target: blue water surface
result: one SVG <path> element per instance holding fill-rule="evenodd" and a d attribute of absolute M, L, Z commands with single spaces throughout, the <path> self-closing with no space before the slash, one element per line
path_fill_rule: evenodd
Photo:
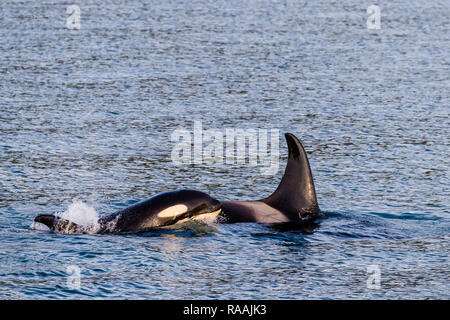
<path fill-rule="evenodd" d="M 394 299 L 449 299 L 449 291 L 449 124 L 450 50 L 449 31 L 450 1 L 405 0 L 381 3 L 381 30 L 366 28 L 368 2 L 354 1 L 251 0 L 247 1 L 140 1 L 136 0 L 74 1 L 81 9 L 80 30 L 66 28 L 68 1 L 0 1 L 0 297 L 6 299 Z M 176 164 L 170 159 L 174 144 L 169 138 L 177 127 L 192 131 L 195 120 L 202 121 L 203 129 L 250 128 L 292 132 L 304 141 L 314 175 L 319 204 L 325 216 L 307 230 L 280 230 L 268 225 L 254 223 L 219 225 L 214 230 L 181 229 L 153 231 L 132 235 L 63 235 L 29 228 L 35 216 L 65 211 L 75 198 L 91 206 L 102 215 L 161 192 L 186 188 L 204 191 L 219 199 L 259 199 L 274 191 L 282 176 L 288 150 L 280 134 L 280 165 L 275 175 L 261 175 L 260 167 L 247 164 Z M 73 266 L 80 268 L 79 287 L 73 285 Z M 379 275 L 380 283 L 371 280 Z"/>

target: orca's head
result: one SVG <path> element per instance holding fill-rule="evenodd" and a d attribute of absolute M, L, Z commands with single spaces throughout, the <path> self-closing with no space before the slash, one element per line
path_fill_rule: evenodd
<path fill-rule="evenodd" d="M 222 205 L 221 202 L 202 192 L 193 190 L 181 190 L 173 192 L 165 193 L 155 197 L 151 200 L 165 204 L 158 206 L 157 212 L 154 212 L 156 219 L 152 221 L 161 226 L 168 226 L 186 222 L 189 221 L 203 221 L 207 222 L 215 219 L 220 213 L 222 209 Z"/>

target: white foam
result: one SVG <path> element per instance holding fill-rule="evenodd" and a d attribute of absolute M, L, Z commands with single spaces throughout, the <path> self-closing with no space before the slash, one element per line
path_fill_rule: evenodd
<path fill-rule="evenodd" d="M 61 218 L 71 221 L 84 228 L 93 232 L 99 227 L 99 222 L 98 224 L 99 216 L 97 212 L 96 212 L 95 208 L 79 200 L 73 200 L 72 204 L 70 204 L 67 210 L 61 213 L 56 213 L 55 215 Z"/>

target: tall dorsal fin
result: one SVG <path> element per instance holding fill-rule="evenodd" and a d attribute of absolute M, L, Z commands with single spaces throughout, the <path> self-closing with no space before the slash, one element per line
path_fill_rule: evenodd
<path fill-rule="evenodd" d="M 312 175 L 308 159 L 305 151 L 301 143 L 297 137 L 287 132 L 285 136 L 288 146 L 289 153 L 287 165 L 282 179 L 279 185 L 273 194 L 267 198 L 260 200 L 267 204 L 284 212 L 294 215 L 304 216 L 311 214 L 318 214 L 320 210 L 318 204 Z"/>

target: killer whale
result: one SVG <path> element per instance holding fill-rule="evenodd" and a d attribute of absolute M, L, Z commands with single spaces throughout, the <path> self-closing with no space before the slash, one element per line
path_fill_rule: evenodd
<path fill-rule="evenodd" d="M 216 218 L 219 223 L 257 222 L 272 224 L 292 223 L 300 225 L 310 224 L 316 219 L 322 216 L 318 205 L 314 183 L 307 155 L 299 139 L 294 134 L 286 133 L 285 137 L 288 145 L 288 160 L 284 174 L 275 192 L 267 198 L 251 201 L 220 201 L 203 192 L 192 190 L 182 190 L 163 193 L 101 218 L 95 226 L 87 228 L 55 215 L 38 215 L 34 221 L 45 225 L 55 232 L 68 233 L 132 233 L 154 228 L 172 226 L 192 220 L 197 221 L 210 220 Z"/>
<path fill-rule="evenodd" d="M 95 233 L 99 234 L 112 233 L 134 233 L 154 228 L 178 225 L 188 221 L 202 221 L 210 219 L 215 219 L 219 214 L 221 210 L 221 203 L 217 200 L 202 192 L 193 190 L 180 190 L 160 194 L 103 217 L 93 226 L 83 226 L 55 215 L 39 215 L 33 221 L 46 225 L 50 230 L 60 233 Z"/>
<path fill-rule="evenodd" d="M 285 137 L 288 147 L 288 160 L 285 171 L 280 183 L 274 193 L 268 197 L 260 200 L 250 201 L 222 201 L 221 223 L 256 222 L 275 224 L 280 223 L 286 223 L 307 224 L 322 216 L 318 203 L 312 173 L 305 149 L 299 139 L 294 135 L 286 132 Z"/>

